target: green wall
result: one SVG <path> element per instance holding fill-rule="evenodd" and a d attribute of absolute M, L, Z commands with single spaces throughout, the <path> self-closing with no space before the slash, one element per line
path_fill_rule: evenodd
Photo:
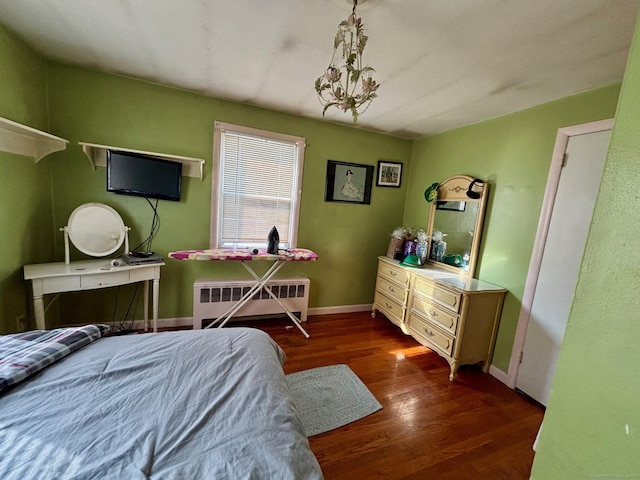
<path fill-rule="evenodd" d="M 46 261 L 51 257 L 53 249 L 51 197 L 51 158 L 45 158 L 35 165 L 33 159 L 0 151 L 0 334 L 17 330 L 16 318 L 27 314 L 29 304 L 22 269 L 24 264 Z M 0 117 L 24 124 L 48 132 L 46 73 L 47 62 L 0 26 Z"/>
<path fill-rule="evenodd" d="M 160 200 L 161 227 L 153 242 L 153 250 L 163 255 L 175 250 L 209 247 L 211 176 L 214 121 L 221 121 L 306 137 L 307 143 L 304 168 L 298 245 L 319 253 L 319 262 L 287 265 L 280 275 L 303 275 L 311 278 L 310 307 L 366 304 L 371 303 L 375 283 L 376 257 L 386 252 L 390 231 L 401 221 L 407 187 L 392 189 L 372 187 L 371 206 L 324 202 L 325 171 L 328 159 L 373 165 L 381 158 L 403 162 L 408 170 L 411 151 L 411 141 L 225 101 L 182 90 L 51 62 L 48 69 L 49 100 L 52 132 L 70 140 L 71 145 L 56 162 L 53 172 L 53 212 L 56 226 L 63 226 L 75 207 L 89 201 L 104 202 L 114 207 L 132 229 L 130 245 L 134 246 L 148 234 L 152 210 L 144 199 L 107 193 L 105 189 L 105 168 L 93 169 L 78 145 L 79 141 L 202 158 L 206 160 L 203 180 L 184 177 L 182 200 L 178 203 Z M 234 263 L 182 262 L 168 259 L 162 271 L 159 317 L 164 318 L 192 316 L 193 283 L 196 278 L 229 277 L 248 278 L 242 266 Z M 78 322 L 111 320 L 114 293 L 107 290 L 89 294 L 73 293 L 61 297 L 61 308 L 65 321 Z M 63 257 L 62 234 L 56 237 L 56 259 Z M 131 294 L 131 288 L 123 288 L 122 307 Z M 83 258 L 76 251 L 73 258 Z"/>
<path fill-rule="evenodd" d="M 489 182 L 490 190 L 481 245 L 480 257 L 476 277 L 504 287 L 508 290 L 501 321 L 493 361 L 494 366 L 507 372 L 526 279 L 554 145 L 558 128 L 614 117 L 619 90 L 618 84 L 604 88 L 541 105 L 516 113 L 419 140 L 414 142 L 404 218 L 404 224 L 415 227 L 428 225 L 429 207 L 423 196 L 424 190 L 431 184 L 457 174 L 466 174 Z"/>
<path fill-rule="evenodd" d="M 640 474 L 640 424 L 640 384 L 638 373 L 640 354 L 638 343 L 640 336 L 640 287 L 638 238 L 640 233 L 638 185 L 640 181 L 640 37 L 637 29 L 620 95 L 620 101 L 607 159 L 570 316 L 560 355 L 531 477 L 542 480 L 600 478 L 638 478 Z"/>

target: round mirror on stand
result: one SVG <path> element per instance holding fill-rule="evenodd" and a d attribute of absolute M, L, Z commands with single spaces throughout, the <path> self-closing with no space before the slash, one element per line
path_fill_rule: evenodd
<path fill-rule="evenodd" d="M 70 215 L 67 226 L 63 227 L 65 246 L 65 263 L 69 265 L 69 239 L 80 252 L 93 257 L 101 257 L 109 255 L 117 251 L 125 243 L 125 253 L 129 251 L 128 234 L 130 228 L 125 226 L 121 217 L 112 207 L 99 203 L 86 203 L 76 208 Z"/>

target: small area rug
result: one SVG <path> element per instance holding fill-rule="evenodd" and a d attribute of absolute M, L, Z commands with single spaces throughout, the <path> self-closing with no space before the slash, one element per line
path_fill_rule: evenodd
<path fill-rule="evenodd" d="M 365 385 L 347 365 L 339 364 L 301 371 L 286 376 L 290 391 L 308 437 L 329 431 L 360 419 L 379 410 L 383 407 L 371 393 Z"/>

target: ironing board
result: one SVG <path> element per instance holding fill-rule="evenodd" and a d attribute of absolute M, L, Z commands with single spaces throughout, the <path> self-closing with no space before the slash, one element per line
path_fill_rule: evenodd
<path fill-rule="evenodd" d="M 252 297 L 259 289 L 264 289 L 281 307 L 294 324 L 303 334 L 308 339 L 309 335 L 302 326 L 299 320 L 268 287 L 267 283 L 280 269 L 285 263 L 293 261 L 315 261 L 319 258 L 316 253 L 307 249 L 296 248 L 285 250 L 279 250 L 278 254 L 270 254 L 264 249 L 251 250 L 218 249 L 198 250 L 183 250 L 169 253 L 169 258 L 182 260 L 217 261 L 240 261 L 244 267 L 257 282 L 232 306 L 222 315 L 204 328 L 209 328 L 219 323 L 218 327 L 223 327 Z M 249 265 L 254 261 L 269 261 L 273 263 L 261 277 Z"/>

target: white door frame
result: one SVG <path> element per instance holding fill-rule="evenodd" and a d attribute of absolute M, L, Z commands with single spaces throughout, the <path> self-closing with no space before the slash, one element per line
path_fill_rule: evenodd
<path fill-rule="evenodd" d="M 562 168 L 563 159 L 570 137 L 586 134 L 595 133 L 613 129 L 614 119 L 607 119 L 558 129 L 549 172 L 533 250 L 528 272 L 516 331 L 506 380 L 506 384 L 511 388 L 515 388 L 521 357 L 524 347 L 527 328 L 530 316 L 547 237 Z"/>

